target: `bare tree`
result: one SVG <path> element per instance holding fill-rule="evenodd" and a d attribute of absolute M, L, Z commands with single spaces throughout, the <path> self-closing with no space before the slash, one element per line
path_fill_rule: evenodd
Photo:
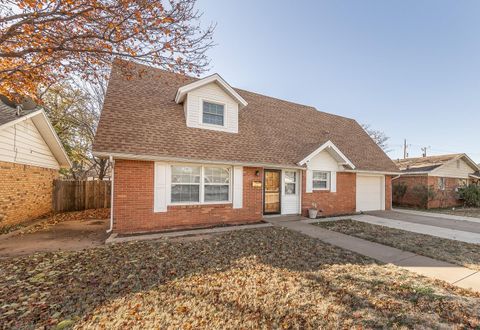
<path fill-rule="evenodd" d="M 392 151 L 393 150 L 389 149 L 388 141 L 390 138 L 383 131 L 372 129 L 370 125 L 368 124 L 361 124 L 362 127 L 369 135 L 382 150 L 387 153 Z"/>
<path fill-rule="evenodd" d="M 62 84 L 51 86 L 41 94 L 42 102 L 46 112 L 64 147 L 71 160 L 73 165 L 69 172 L 63 174 L 74 179 L 85 179 L 90 176 L 94 176 L 103 181 L 109 170 L 109 164 L 107 159 L 101 159 L 93 156 L 92 150 L 92 146 L 103 103 L 105 93 L 106 85 L 105 81 L 100 80 L 95 83 L 81 82 L 77 82 L 70 80 Z"/>

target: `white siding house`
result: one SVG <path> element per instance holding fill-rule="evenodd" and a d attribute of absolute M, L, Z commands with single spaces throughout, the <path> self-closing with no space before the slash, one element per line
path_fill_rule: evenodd
<path fill-rule="evenodd" d="M 31 119 L 27 119 L 2 130 L 0 130 L 0 161 L 50 168 L 55 169 L 59 169 L 60 165 L 37 128 Z"/>

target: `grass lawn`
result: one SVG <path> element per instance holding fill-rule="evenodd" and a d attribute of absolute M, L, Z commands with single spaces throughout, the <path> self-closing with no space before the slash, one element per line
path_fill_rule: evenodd
<path fill-rule="evenodd" d="M 480 326 L 480 294 L 454 287 L 439 281 L 431 281 L 390 265 L 380 265 L 369 259 L 288 230 L 273 228 L 251 230 L 227 233 L 203 240 L 177 241 L 157 241 L 120 244 L 75 252 L 47 253 L 0 261 L 0 328 L 11 329 L 56 328 L 68 327 L 94 329 L 122 328 L 126 329 L 165 328 L 177 329 L 280 328 L 302 329 L 307 328 L 437 328 L 456 327 L 475 328 Z"/>
<path fill-rule="evenodd" d="M 349 235 L 408 251 L 440 260 L 442 260 L 480 271 L 480 245 L 468 243 L 427 235 L 376 225 L 350 220 L 338 220 L 340 221 L 321 222 L 318 225 L 326 229 L 343 233 Z"/>
<path fill-rule="evenodd" d="M 453 209 L 431 209 L 426 211 L 437 213 L 440 213 L 453 215 L 464 216 L 469 217 L 480 218 L 480 208 L 457 208 Z"/>

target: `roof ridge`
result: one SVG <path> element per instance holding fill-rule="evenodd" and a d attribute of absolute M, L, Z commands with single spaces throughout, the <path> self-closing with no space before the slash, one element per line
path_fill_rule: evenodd
<path fill-rule="evenodd" d="M 423 156 L 416 157 L 412 157 L 401 159 L 397 159 L 394 161 L 398 162 L 414 160 L 427 159 L 440 158 L 444 157 L 444 158 L 448 157 L 452 157 L 452 158 L 465 155 L 465 153 L 452 153 L 450 154 L 435 155 L 427 156 L 423 157 Z"/>
<path fill-rule="evenodd" d="M 300 106 L 310 110 L 313 110 L 319 113 L 322 113 L 326 115 L 337 117 L 343 119 L 352 121 L 356 121 L 355 119 L 348 117 L 320 110 L 316 106 L 308 105 L 287 100 L 253 91 L 240 88 L 233 86 L 231 87 L 236 91 L 243 92 L 257 95 L 263 97 L 293 105 Z M 113 63 L 114 66 L 116 62 L 123 62 L 130 63 L 144 67 L 148 69 L 153 69 L 184 78 L 194 79 L 196 81 L 200 80 L 213 75 L 217 74 L 221 76 L 218 72 L 214 72 L 206 76 L 201 78 L 192 76 L 185 74 L 180 73 L 171 71 L 161 68 L 150 66 L 145 64 L 132 61 L 128 61 L 123 59 L 116 58 Z"/>

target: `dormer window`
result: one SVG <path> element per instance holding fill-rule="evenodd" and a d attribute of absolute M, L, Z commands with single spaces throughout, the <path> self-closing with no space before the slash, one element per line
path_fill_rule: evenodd
<path fill-rule="evenodd" d="M 187 127 L 197 128 L 229 133 L 238 133 L 239 129 L 239 111 L 248 105 L 246 100 L 217 74 L 214 74 L 210 76 L 179 87 L 175 96 L 175 102 L 179 104 L 183 103 L 185 118 Z"/>
<path fill-rule="evenodd" d="M 202 122 L 205 124 L 224 126 L 224 115 L 225 111 L 224 110 L 225 106 L 222 104 L 215 103 L 204 101 L 203 102 L 203 117 Z"/>

